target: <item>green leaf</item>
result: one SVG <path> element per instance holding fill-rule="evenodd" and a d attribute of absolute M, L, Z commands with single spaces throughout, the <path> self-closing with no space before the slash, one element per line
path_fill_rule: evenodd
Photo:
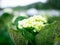
<path fill-rule="evenodd" d="M 28 31 L 24 29 L 22 29 L 20 30 L 22 35 L 23 35 L 26 40 L 28 40 L 28 44 L 33 45 L 34 43 L 33 44 L 34 39 L 34 35 Z"/>
<path fill-rule="evenodd" d="M 51 24 L 47 26 L 39 32 L 40 33 L 36 35 L 35 40 L 37 45 L 49 45 L 49 44 L 53 45 L 54 38 L 58 35 L 60 34 L 60 21 L 58 21 L 56 22 Z"/>
<path fill-rule="evenodd" d="M 11 38 L 15 45 L 27 45 L 28 44 L 28 40 L 26 40 L 23 36 L 20 31 L 16 30 L 11 30 L 13 29 L 7 31 L 9 32 Z"/>

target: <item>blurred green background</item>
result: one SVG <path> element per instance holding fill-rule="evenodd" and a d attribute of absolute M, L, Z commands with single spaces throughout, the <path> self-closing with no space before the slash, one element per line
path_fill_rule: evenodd
<path fill-rule="evenodd" d="M 59 20 L 60 22 L 60 16 L 59 18 L 60 14 L 60 0 L 47 0 L 47 2 L 46 3 L 38 2 L 25 6 L 21 6 L 11 7 L 2 8 L 0 6 L 0 45 L 14 45 L 14 44 L 11 39 L 8 33 L 8 26 L 7 25 L 10 21 L 11 23 L 11 21 L 14 17 L 14 19 L 12 22 L 14 22 L 14 20 L 18 17 L 21 15 L 24 16 L 31 16 L 36 14 L 37 15 L 46 15 L 54 17 L 50 19 L 50 22 L 52 22 L 52 20 Z M 8 9 L 6 8 L 10 8 Z M 1 1 L 2 1 L 3 0 L 1 0 Z M 11 8 L 11 11 L 10 9 Z M 13 10 L 13 11 L 12 12 L 12 10 Z M 32 11 L 34 12 L 31 12 Z M 57 16 L 57 17 L 56 18 L 56 16 Z"/>

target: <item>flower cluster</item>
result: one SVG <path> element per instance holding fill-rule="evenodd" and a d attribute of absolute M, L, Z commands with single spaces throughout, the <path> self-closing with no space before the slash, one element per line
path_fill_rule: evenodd
<path fill-rule="evenodd" d="M 23 21 L 18 21 L 18 28 L 24 28 L 33 27 L 35 29 L 32 31 L 36 32 L 39 32 L 45 25 L 46 22 L 47 24 L 47 19 L 45 17 L 38 15 L 37 17 L 36 15 L 27 19 L 21 20 Z"/>

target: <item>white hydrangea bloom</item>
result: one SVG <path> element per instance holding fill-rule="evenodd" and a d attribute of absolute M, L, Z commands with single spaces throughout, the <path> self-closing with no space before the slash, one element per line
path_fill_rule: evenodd
<path fill-rule="evenodd" d="M 33 19 L 34 17 L 36 21 L 40 21 L 47 22 L 47 19 L 45 17 L 38 15 L 39 16 L 35 15 L 34 15 Z"/>
<path fill-rule="evenodd" d="M 34 16 L 32 17 L 31 17 L 27 19 L 21 20 L 23 21 L 18 21 L 18 27 L 21 28 L 25 28 L 32 27 L 36 29 L 32 31 L 36 32 L 39 32 L 41 29 L 42 28 L 46 25 L 44 23 L 48 22 L 46 21 L 48 20 L 44 17 L 40 16 Z"/>
<path fill-rule="evenodd" d="M 23 28 L 22 25 L 22 21 L 18 21 L 18 28 Z"/>

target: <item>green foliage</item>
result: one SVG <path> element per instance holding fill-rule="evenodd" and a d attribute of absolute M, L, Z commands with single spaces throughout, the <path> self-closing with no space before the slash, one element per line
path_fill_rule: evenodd
<path fill-rule="evenodd" d="M 22 29 L 21 31 L 20 29 L 21 33 L 28 42 L 28 45 L 33 45 L 34 44 L 33 40 L 34 42 L 34 37 L 33 33 L 31 33 L 24 29 Z"/>
<path fill-rule="evenodd" d="M 13 30 L 12 29 L 8 30 L 9 33 L 11 38 L 15 45 L 27 45 L 28 44 L 28 40 L 26 40 L 23 36 L 20 31 L 16 30 Z"/>
<path fill-rule="evenodd" d="M 7 28 L 3 21 L 0 19 L 0 45 L 13 45 L 13 43 L 10 38 L 7 31 Z"/>
<path fill-rule="evenodd" d="M 47 45 L 48 41 L 51 40 L 52 36 L 53 38 L 54 32 L 53 34 L 54 30 L 51 28 L 54 28 L 50 25 L 46 26 L 48 27 L 44 27 L 46 28 L 42 30 L 38 33 L 40 34 L 37 34 L 36 38 L 35 41 L 36 39 L 36 44 L 39 45 Z M 54 25 L 53 24 L 53 26 L 54 26 Z M 50 32 L 50 33 L 49 34 L 49 32 Z"/>
<path fill-rule="evenodd" d="M 6 23 L 7 25 L 9 21 L 10 22 L 13 16 L 7 13 L 4 13 L 0 18 L 0 45 L 14 45 L 12 41 L 9 36 L 8 31 L 7 33 L 8 29 Z"/>
<path fill-rule="evenodd" d="M 49 3 L 49 6 L 53 9 L 60 9 L 60 0 L 48 0 L 47 3 L 48 5 Z"/>
<path fill-rule="evenodd" d="M 1 17 L 0 18 L 4 23 L 5 24 L 10 23 L 13 17 L 13 15 L 8 13 L 3 13 Z"/>
<path fill-rule="evenodd" d="M 60 21 L 60 16 L 56 16 L 52 17 L 49 17 L 48 19 L 48 23 L 51 23 L 55 21 Z"/>
<path fill-rule="evenodd" d="M 36 39 L 34 40 L 36 40 L 36 44 L 39 45 L 51 45 L 49 44 L 53 45 L 54 41 L 54 38 L 58 36 L 59 36 L 60 32 L 60 22 L 58 21 L 56 22 L 51 24 L 47 26 L 39 32 L 40 33 L 36 35 Z"/>

